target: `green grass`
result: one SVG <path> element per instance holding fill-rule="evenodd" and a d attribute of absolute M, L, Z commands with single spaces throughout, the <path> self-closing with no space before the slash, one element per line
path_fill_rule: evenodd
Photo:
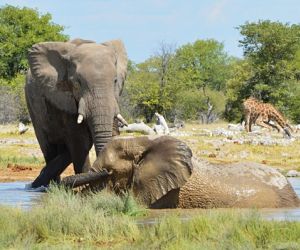
<path fill-rule="evenodd" d="M 2 141 L 0 144 L 0 168 L 6 168 L 8 164 L 15 164 L 24 165 L 32 167 L 39 167 L 44 164 L 44 160 L 41 154 L 38 143 L 31 143 L 36 139 L 32 125 L 30 128 L 25 134 L 19 135 L 17 125 L 0 125 L 0 141 Z"/>
<path fill-rule="evenodd" d="M 169 215 L 158 218 L 156 224 L 151 226 L 137 224 L 137 220 L 145 219 L 147 215 L 147 210 L 137 204 L 130 194 L 121 198 L 106 191 L 94 194 L 82 195 L 54 187 L 50 192 L 44 196 L 40 205 L 28 211 L 24 211 L 14 208 L 0 207 L 0 249 L 93 249 L 97 248 L 106 249 L 300 249 L 300 222 L 288 222 L 264 221 L 255 210 L 197 210 L 189 220 L 183 220 L 172 211 Z"/>
<path fill-rule="evenodd" d="M 42 158 L 33 156 L 19 156 L 21 157 L 15 156 L 8 156 L 6 157 L 0 156 L 0 168 L 7 167 L 8 164 L 15 164 L 24 165 L 28 166 L 29 165 L 33 167 L 40 167 L 43 163 L 44 165 L 44 161 Z"/>
<path fill-rule="evenodd" d="M 30 165 L 32 167 L 39 167 L 43 165 L 44 164 L 44 160 L 42 156 L 38 156 L 38 157 L 33 153 L 30 152 L 35 152 L 39 150 L 38 145 L 32 145 L 14 144 L 10 144 L 12 145 L 8 145 L 2 146 L 0 148 L 0 168 L 6 168 L 9 163 L 12 164 L 26 165 L 26 166 Z"/>
<path fill-rule="evenodd" d="M 142 231 L 142 236 L 136 244 L 140 246 L 152 246 L 153 249 L 245 249 L 300 249 L 300 222 L 286 222 L 264 221 L 255 211 L 245 212 L 234 210 L 229 211 L 209 210 L 194 217 L 190 220 L 185 222 L 174 216 L 166 217 L 161 219 L 158 224 L 153 227 Z"/>
<path fill-rule="evenodd" d="M 145 213 L 144 209 L 136 205 L 134 200 L 123 199 L 108 192 L 104 192 L 82 196 L 65 190 L 54 187 L 44 198 L 40 206 L 36 207 L 29 211 L 23 211 L 14 208 L 0 207 L 0 249 L 7 248 L 11 248 L 16 249 L 25 248 L 29 249 L 34 248 L 42 248 L 46 245 L 52 245 L 57 247 L 64 246 L 68 247 L 84 245 L 103 246 L 111 244 L 117 245 L 126 242 L 130 242 L 136 239 L 140 233 L 136 224 L 133 218 Z"/>
<path fill-rule="evenodd" d="M 25 139 L 34 139 L 35 137 L 34 129 L 33 129 L 32 125 L 28 125 L 29 129 L 26 133 L 20 135 L 18 131 L 18 125 L 16 124 L 8 124 L 6 125 L 0 125 L 0 139 L 10 138 Z"/>

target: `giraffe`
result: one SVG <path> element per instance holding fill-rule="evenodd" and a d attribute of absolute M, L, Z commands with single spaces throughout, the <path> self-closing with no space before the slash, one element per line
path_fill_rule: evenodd
<path fill-rule="evenodd" d="M 272 105 L 269 103 L 264 103 L 258 100 L 253 97 L 250 97 L 243 102 L 244 113 L 245 117 L 245 128 L 247 132 L 251 132 L 251 126 L 255 123 L 260 126 L 270 129 L 275 128 L 279 133 L 282 128 L 286 134 L 291 138 L 291 134 L 290 130 L 293 131 L 291 127 L 280 112 Z M 271 122 L 272 120 L 273 124 Z"/>

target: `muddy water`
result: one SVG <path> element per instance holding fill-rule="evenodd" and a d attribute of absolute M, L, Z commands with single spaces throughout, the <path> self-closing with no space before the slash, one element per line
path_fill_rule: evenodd
<path fill-rule="evenodd" d="M 267 219 L 286 220 L 293 220 L 300 221 L 300 207 L 298 208 L 292 208 L 272 209 L 261 209 L 262 216 Z M 295 191 L 299 198 L 300 198 L 300 178 L 288 178 Z"/>
<path fill-rule="evenodd" d="M 41 192 L 37 192 L 29 190 L 25 190 L 25 184 L 28 182 L 13 182 L 9 183 L 0 183 L 0 205 L 9 205 L 14 207 L 18 207 L 26 210 L 38 204 L 42 195 L 45 194 Z M 264 219 L 287 220 L 293 220 L 300 221 L 300 207 L 298 208 L 269 209 L 259 209 Z M 139 221 L 138 223 L 150 225 L 157 222 L 157 218 L 165 215 L 171 213 L 178 214 L 182 220 L 187 220 L 197 213 L 201 213 L 201 209 L 190 209 L 186 210 L 176 209 L 171 210 L 165 209 L 160 210 L 151 210 L 150 217 L 144 220 Z M 300 178 L 289 178 L 289 180 L 296 192 L 300 198 Z"/>
<path fill-rule="evenodd" d="M 32 191 L 28 190 L 25 189 L 25 185 L 29 182 L 8 182 L 6 183 L 0 183 L 0 205 L 9 205 L 14 207 L 18 207 L 26 210 L 37 204 L 40 200 L 40 199 L 43 194 L 42 192 L 37 192 L 33 190 Z"/>

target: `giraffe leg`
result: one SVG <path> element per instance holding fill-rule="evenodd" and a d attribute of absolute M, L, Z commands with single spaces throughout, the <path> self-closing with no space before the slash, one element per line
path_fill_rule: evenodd
<path fill-rule="evenodd" d="M 251 132 L 251 116 L 248 112 L 246 115 L 245 124 L 245 128 L 247 132 Z"/>
<path fill-rule="evenodd" d="M 267 123 L 266 121 L 266 123 L 274 128 L 278 131 L 278 134 L 281 130 L 281 128 L 275 121 L 274 124 L 271 124 L 269 120 Z"/>
<path fill-rule="evenodd" d="M 271 130 L 273 127 L 269 124 L 267 120 L 265 120 L 261 117 L 259 117 L 256 122 L 256 124 L 260 126 L 268 129 L 269 131 L 270 133 L 271 131 Z"/>

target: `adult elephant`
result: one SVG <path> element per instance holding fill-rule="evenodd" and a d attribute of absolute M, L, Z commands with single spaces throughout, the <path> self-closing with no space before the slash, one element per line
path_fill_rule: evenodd
<path fill-rule="evenodd" d="M 123 43 L 119 40 L 110 41 L 100 44 L 88 40 L 76 39 L 69 42 L 46 42 L 33 45 L 29 52 L 28 58 L 30 69 L 27 75 L 25 90 L 26 98 L 29 111 L 37 138 L 45 159 L 46 165 L 31 185 L 32 187 L 47 186 L 51 180 L 59 180 L 59 176 L 71 162 L 74 166 L 75 173 L 87 172 L 90 166 L 88 155 L 93 142 L 97 155 L 113 135 L 113 126 L 119 118 L 125 123 L 119 113 L 118 102 L 127 72 L 127 55 Z"/>
<path fill-rule="evenodd" d="M 134 195 L 150 208 L 169 208 L 173 207 L 186 208 L 245 207 L 293 207 L 299 205 L 299 200 L 287 179 L 276 170 L 264 165 L 252 163 L 221 165 L 215 165 L 193 158 L 190 148 L 180 140 L 167 136 L 155 138 L 143 137 L 125 139 L 115 139 L 108 143 L 93 165 L 93 172 L 63 178 L 62 184 L 73 187 L 89 183 L 95 185 L 108 186 L 119 193 L 132 187 Z"/>

